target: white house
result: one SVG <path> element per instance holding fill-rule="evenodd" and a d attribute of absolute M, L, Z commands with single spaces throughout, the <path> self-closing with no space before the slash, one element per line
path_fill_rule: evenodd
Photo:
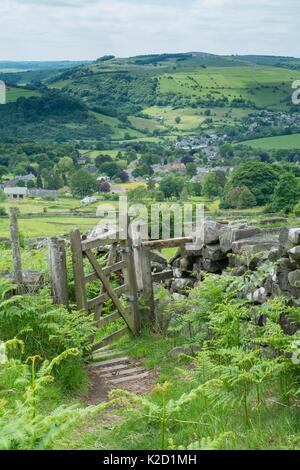
<path fill-rule="evenodd" d="M 25 199 L 23 198 L 27 197 L 28 191 L 26 187 L 6 187 L 5 189 L 4 187 L 4 192 L 9 198 L 14 199 Z"/>

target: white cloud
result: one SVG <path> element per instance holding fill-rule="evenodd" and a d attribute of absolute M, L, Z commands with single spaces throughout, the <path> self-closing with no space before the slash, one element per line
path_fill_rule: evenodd
<path fill-rule="evenodd" d="M 255 53 L 281 55 L 299 55 L 298 48 L 300 37 L 298 22 L 300 7 L 298 0 L 263 0 L 196 0 L 11 0 L 1 0 L 0 9 L 0 30 L 1 52 L 0 59 L 78 59 L 93 58 L 110 53 L 123 56 L 146 53 L 188 51 L 203 51 L 222 54 L 241 53 Z"/>

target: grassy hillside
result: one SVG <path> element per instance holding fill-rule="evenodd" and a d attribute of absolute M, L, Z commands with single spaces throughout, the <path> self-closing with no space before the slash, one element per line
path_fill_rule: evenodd
<path fill-rule="evenodd" d="M 51 68 L 51 74 L 39 77 L 51 89 L 75 99 L 87 109 L 86 120 L 70 119 L 65 120 L 63 128 L 51 122 L 51 131 L 46 133 L 49 138 L 56 141 L 102 139 L 116 141 L 155 138 L 159 135 L 174 136 L 192 134 L 200 130 L 210 130 L 226 126 L 232 126 L 250 113 L 262 109 L 268 109 L 274 111 L 289 111 L 291 105 L 292 83 L 300 77 L 300 71 L 296 70 L 297 59 L 289 58 L 278 58 L 277 63 L 274 58 L 253 56 L 241 57 L 223 57 L 202 53 L 189 53 L 185 54 L 167 54 L 135 57 L 126 59 L 106 58 L 58 71 Z M 14 102 L 20 96 L 27 97 L 38 96 L 38 92 L 12 87 L 8 91 L 8 102 Z M 18 124 L 17 133 L 35 139 L 44 133 L 37 127 L 29 129 L 27 121 L 22 129 Z M 43 68 L 25 73 L 44 73 Z M 15 133 L 15 129 L 9 129 L 9 133 Z"/>
<path fill-rule="evenodd" d="M 155 133 L 180 135 L 192 133 L 201 128 L 206 129 L 233 124 L 251 112 L 260 109 L 267 109 L 275 111 L 288 111 L 291 106 L 292 83 L 300 77 L 300 72 L 284 66 L 283 61 L 278 59 L 278 64 L 274 59 L 254 57 L 222 57 L 201 53 L 167 54 L 120 59 L 100 60 L 90 64 L 62 72 L 57 78 L 49 80 L 48 86 L 80 99 L 97 115 L 97 119 L 110 125 L 115 139 L 136 138 Z"/>
<path fill-rule="evenodd" d="M 291 85 L 294 80 L 299 79 L 300 74 L 295 71 L 288 70 L 271 67 L 258 66 L 256 67 L 229 67 L 209 67 L 205 69 L 167 74 L 159 77 L 158 97 L 163 99 L 165 95 L 174 94 L 181 96 L 193 104 L 200 99 L 204 100 L 217 101 L 221 100 L 231 104 L 236 100 L 243 100 L 257 107 L 262 108 L 267 107 L 277 109 L 282 109 L 290 104 L 291 89 Z"/>
<path fill-rule="evenodd" d="M 111 126 L 106 123 L 95 118 L 82 101 L 75 98 L 58 93 L 53 92 L 40 94 L 38 93 L 32 93 L 33 96 L 25 96 L 28 90 L 16 89 L 9 92 L 9 99 L 7 104 L 0 106 L 0 138 L 5 136 L 11 139 L 21 141 L 31 139 L 29 140 L 60 142 L 76 141 L 78 139 L 98 139 L 107 136 L 111 137 L 113 133 Z M 119 137 L 123 136 L 122 132 Z M 17 102 L 15 100 L 19 98 Z"/>
<path fill-rule="evenodd" d="M 8 86 L 7 89 L 7 101 L 8 103 L 15 102 L 19 97 L 28 98 L 34 96 L 39 96 L 41 95 L 37 92 L 23 88 L 13 87 Z"/>
<path fill-rule="evenodd" d="M 129 103 L 134 107 L 151 102 L 155 104 L 174 95 L 188 104 L 198 104 L 199 100 L 224 101 L 230 104 L 237 100 L 244 100 L 255 107 L 267 107 L 281 109 L 290 105 L 291 85 L 293 81 L 300 78 L 298 71 L 273 66 L 257 65 L 250 62 L 239 62 L 233 61 L 235 66 L 228 66 L 228 61 L 224 59 L 214 59 L 214 65 L 204 65 L 196 58 L 192 57 L 176 63 L 170 59 L 161 62 L 149 63 L 143 58 L 116 60 L 84 66 L 62 74 L 51 86 L 60 88 L 67 92 L 81 96 L 87 103 L 108 108 L 117 97 L 122 105 L 122 101 Z"/>
<path fill-rule="evenodd" d="M 294 149 L 300 149 L 300 134 L 296 134 L 292 135 L 288 135 L 278 136 L 253 140 L 242 142 L 243 145 L 247 145 L 254 148 L 266 150 L 279 149 L 293 150 Z"/>

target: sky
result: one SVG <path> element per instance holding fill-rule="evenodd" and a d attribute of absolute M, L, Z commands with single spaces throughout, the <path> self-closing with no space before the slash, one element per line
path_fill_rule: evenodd
<path fill-rule="evenodd" d="M 256 54 L 300 56 L 300 0 L 295 0 L 0 0 L 0 60 L 73 60 L 94 59 L 107 54 L 123 57 L 145 54 L 168 52 L 185 52 L 198 51 L 219 54 Z"/>

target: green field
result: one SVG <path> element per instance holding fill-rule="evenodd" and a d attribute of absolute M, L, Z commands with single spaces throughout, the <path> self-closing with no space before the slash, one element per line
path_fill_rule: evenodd
<path fill-rule="evenodd" d="M 0 207 L 7 209 L 12 206 L 17 208 L 20 214 L 40 214 L 47 210 L 47 213 L 60 213 L 69 212 L 75 209 L 81 208 L 80 201 L 76 199 L 70 198 L 62 198 L 57 201 L 52 202 L 37 198 L 37 199 L 14 200 L 12 201 L 8 199 L 4 202 L 0 202 Z"/>
<path fill-rule="evenodd" d="M 85 232 L 98 224 L 99 220 L 96 216 L 94 218 L 76 217 L 50 217 L 26 218 L 19 218 L 19 226 L 21 234 L 27 238 L 44 237 L 48 237 L 67 234 L 75 228 L 79 228 L 83 232 Z M 9 237 L 9 219 L 0 219 L 0 232 L 2 237 Z"/>
<path fill-rule="evenodd" d="M 7 88 L 7 92 L 6 99 L 8 103 L 10 102 L 14 102 L 19 98 L 21 97 L 28 98 L 32 96 L 40 96 L 40 94 L 36 92 L 29 90 L 20 88 L 8 87 Z"/>
<path fill-rule="evenodd" d="M 234 99 L 242 98 L 252 102 L 259 107 L 268 107 L 276 109 L 282 109 L 289 103 L 291 94 L 291 86 L 294 80 L 300 79 L 300 73 L 295 71 L 273 67 L 256 66 L 258 67 L 211 67 L 204 69 L 188 72 L 170 73 L 162 75 L 159 79 L 159 94 L 164 95 L 168 93 L 174 93 L 178 95 L 182 95 L 191 99 L 204 98 L 204 99 L 211 98 L 217 99 L 226 96 L 230 102 Z"/>
<path fill-rule="evenodd" d="M 147 131 L 152 132 L 156 130 L 165 130 L 164 126 L 160 125 L 160 123 L 156 121 L 151 119 L 147 119 L 139 117 L 133 116 L 129 116 L 129 120 L 131 124 L 134 128 L 139 130 L 142 131 Z"/>
<path fill-rule="evenodd" d="M 16 207 L 19 212 L 19 225 L 22 235 L 27 238 L 42 237 L 47 237 L 66 234 L 70 232 L 73 228 L 78 228 L 84 232 L 88 230 L 99 223 L 99 218 L 96 217 L 96 210 L 101 201 L 87 206 L 81 206 L 80 201 L 72 198 L 63 198 L 58 201 L 51 202 L 39 199 L 31 200 L 26 199 L 23 201 L 7 201 L 0 203 L 0 208 L 5 208 L 7 213 L 9 207 Z M 8 218 L 0 218 L 0 235 L 4 237 L 9 237 L 9 222 Z M 77 210 L 74 216 L 70 214 L 73 210 Z M 114 205 L 114 202 L 108 203 Z"/>
<path fill-rule="evenodd" d="M 113 133 L 112 137 L 116 140 L 123 139 L 127 136 L 125 135 L 135 138 L 142 136 L 143 134 L 137 130 L 127 127 L 122 124 L 120 120 L 114 117 L 108 116 L 101 114 L 93 112 L 90 113 L 99 121 L 108 126 L 112 129 Z"/>
<path fill-rule="evenodd" d="M 250 146 L 257 149 L 270 150 L 276 149 L 278 150 L 285 149 L 287 150 L 300 149 L 300 134 L 278 136 L 253 140 L 245 141 L 239 144 Z"/>
<path fill-rule="evenodd" d="M 171 107 L 161 107 L 155 106 L 153 107 L 147 108 L 144 110 L 144 114 L 149 116 L 160 121 L 162 125 L 166 128 L 177 129 L 181 131 L 192 130 L 198 128 L 202 124 L 206 117 L 201 116 L 199 110 L 194 110 L 191 108 L 184 108 L 174 109 Z M 179 124 L 175 121 L 178 116 L 181 120 Z"/>
<path fill-rule="evenodd" d="M 102 150 L 104 151 L 97 150 L 93 150 L 89 151 L 85 150 L 81 150 L 81 154 L 86 157 L 88 157 L 93 160 L 98 156 L 104 155 L 108 155 L 112 157 L 113 158 L 115 158 L 119 152 L 119 150 Z"/>

